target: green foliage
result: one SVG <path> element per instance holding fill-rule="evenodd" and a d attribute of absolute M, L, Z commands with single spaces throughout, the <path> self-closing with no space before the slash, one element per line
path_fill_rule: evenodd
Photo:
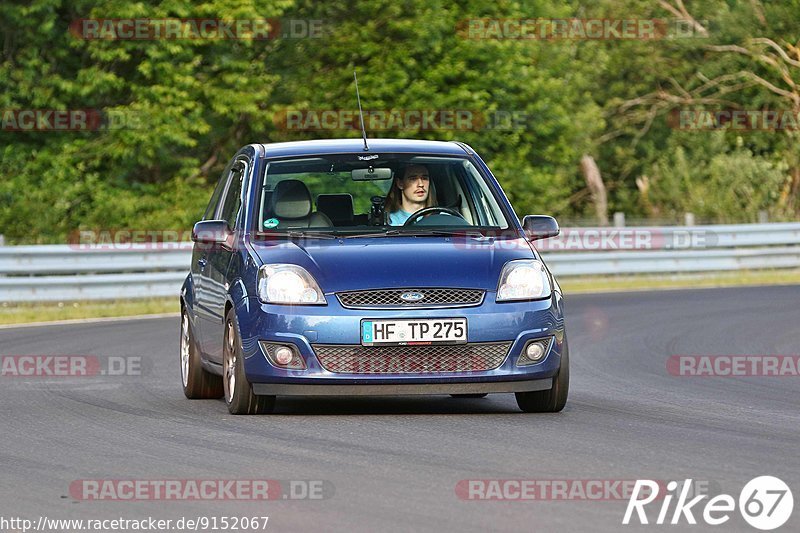
<path fill-rule="evenodd" d="M 778 219 L 797 216 L 795 176 L 800 176 L 796 133 L 678 131 L 667 120 L 670 110 L 695 105 L 678 101 L 666 106 L 629 104 L 644 95 L 673 95 L 698 90 L 710 79 L 747 70 L 785 88 L 769 65 L 742 54 L 711 51 L 707 45 L 748 45 L 753 37 L 769 37 L 787 48 L 800 40 L 799 2 L 686 0 L 687 9 L 708 29 L 708 36 L 651 40 L 530 40 L 465 38 L 464 24 L 475 18 L 513 19 L 536 18 L 674 19 L 661 3 L 647 0 L 553 1 L 420 0 L 396 1 L 229 0 L 95 1 L 38 0 L 0 3 L 0 110 L 41 109 L 101 109 L 122 119 L 121 127 L 101 131 L 27 132 L 0 131 L 0 232 L 12 243 L 61 242 L 79 228 L 187 228 L 202 213 L 217 177 L 237 148 L 247 143 L 359 135 L 356 130 L 291 131 L 278 118 L 288 110 L 355 110 L 352 71 L 356 68 L 366 110 L 466 110 L 483 119 L 514 113 L 519 122 L 459 130 L 402 128 L 369 132 L 374 137 L 457 139 L 469 143 L 486 159 L 520 213 L 547 213 L 570 219 L 590 217 L 594 210 L 578 164 L 583 154 L 596 158 L 608 190 L 610 211 L 623 210 L 633 217 L 677 219 L 687 210 L 708 221 L 750 221 L 763 209 Z M 69 32 L 70 24 L 79 19 L 140 18 L 274 18 L 321 21 L 322 37 L 261 40 L 83 40 Z M 723 107 L 789 109 L 786 98 L 752 82 L 725 94 Z"/>
<path fill-rule="evenodd" d="M 702 144 L 678 143 L 662 155 L 653 166 L 650 178 L 651 189 L 648 195 L 651 205 L 658 206 L 658 210 L 649 214 L 670 220 L 679 220 L 682 214 L 688 212 L 694 213 L 699 221 L 730 222 L 758 222 L 760 211 L 766 211 L 775 219 L 786 215 L 777 209 L 780 192 L 787 181 L 787 167 L 785 163 L 772 161 L 764 157 L 756 155 L 744 147 L 741 137 L 738 147 L 726 152 L 724 135 L 716 132 L 709 143 Z M 713 153 L 712 157 L 706 160 L 705 153 Z"/>
<path fill-rule="evenodd" d="M 191 1 L 172 0 L 149 5 L 118 0 L 104 2 L 41 0 L 27 6 L 4 3 L 0 8 L 0 27 L 6 45 L 0 70 L 0 109 L 102 109 L 122 118 L 122 127 L 94 132 L 0 132 L 1 157 L 0 166 L 0 230 L 13 242 L 44 242 L 64 240 L 73 231 L 84 228 L 185 228 L 201 215 L 219 171 L 231 153 L 252 139 L 252 129 L 262 129 L 268 121 L 261 108 L 270 97 L 277 78 L 259 66 L 270 53 L 276 41 L 186 40 L 82 40 L 67 31 L 71 22 L 81 18 L 218 18 L 227 20 L 279 16 L 290 2 L 265 3 L 245 0 L 215 0 L 198 5 Z M 205 163 L 214 172 L 200 172 Z"/>

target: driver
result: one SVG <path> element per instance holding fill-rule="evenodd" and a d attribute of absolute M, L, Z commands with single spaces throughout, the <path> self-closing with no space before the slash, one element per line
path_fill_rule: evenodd
<path fill-rule="evenodd" d="M 386 197 L 385 210 L 389 215 L 389 224 L 393 226 L 403 225 L 413 213 L 423 208 L 437 206 L 435 192 L 431 190 L 429 171 L 425 165 L 414 164 L 406 167 L 401 177 L 396 177 Z"/>

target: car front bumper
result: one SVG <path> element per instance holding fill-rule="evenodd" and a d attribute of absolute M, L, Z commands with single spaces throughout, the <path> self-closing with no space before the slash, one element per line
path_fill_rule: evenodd
<path fill-rule="evenodd" d="M 453 378 L 453 382 L 439 383 L 417 383 L 413 384 L 403 383 L 376 384 L 372 383 L 342 384 L 332 384 L 260 383 L 252 383 L 254 394 L 261 395 L 304 396 L 403 395 L 467 394 L 525 392 L 547 390 L 552 389 L 552 378 L 518 381 L 461 382 Z"/>
<path fill-rule="evenodd" d="M 488 292 L 482 304 L 474 307 L 434 309 L 356 310 L 342 307 L 334 295 L 327 295 L 328 306 L 291 306 L 264 304 L 253 298 L 245 298 L 235 307 L 241 334 L 246 376 L 257 395 L 369 395 L 436 394 L 468 394 L 546 390 L 552 388 L 552 378 L 557 374 L 566 344 L 564 332 L 563 301 L 557 292 L 548 300 L 539 301 L 496 303 L 494 293 Z M 330 372 L 321 363 L 313 347 L 319 345 L 360 346 L 361 319 L 383 319 L 446 318 L 466 317 L 468 322 L 467 344 L 507 342 L 510 346 L 501 364 L 489 370 L 360 373 Z M 302 370 L 280 368 L 270 363 L 261 345 L 261 341 L 292 346 L 303 359 L 307 368 Z M 538 363 L 522 366 L 516 364 L 528 341 L 549 337 L 553 339 L 546 355 Z"/>

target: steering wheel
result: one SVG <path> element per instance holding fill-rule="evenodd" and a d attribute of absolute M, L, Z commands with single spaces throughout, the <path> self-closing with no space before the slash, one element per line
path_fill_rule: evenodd
<path fill-rule="evenodd" d="M 462 215 L 453 209 L 444 207 L 433 206 L 421 209 L 412 214 L 405 222 L 402 226 L 409 226 L 414 224 L 416 220 L 421 216 L 428 215 L 434 213 L 444 213 L 450 215 L 456 216 L 463 219 L 465 218 Z"/>

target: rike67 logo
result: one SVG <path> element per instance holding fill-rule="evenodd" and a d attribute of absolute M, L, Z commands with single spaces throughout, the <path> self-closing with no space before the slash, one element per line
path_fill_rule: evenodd
<path fill-rule="evenodd" d="M 648 517 L 645 507 L 657 500 L 661 505 L 654 523 L 658 525 L 697 524 L 697 518 L 701 518 L 706 524 L 714 526 L 727 523 L 738 506 L 739 513 L 748 524 L 760 530 L 773 530 L 785 524 L 791 516 L 793 509 L 793 495 L 788 485 L 778 478 L 770 476 L 760 476 L 749 481 L 740 492 L 737 502 L 732 495 L 722 494 L 712 497 L 704 505 L 700 503 L 710 495 L 704 494 L 689 499 L 692 480 L 687 478 L 682 485 L 675 481 L 668 482 L 665 493 L 660 492 L 662 485 L 652 480 L 637 480 L 622 521 L 623 525 L 636 524 L 636 518 L 641 525 L 651 524 L 652 516 Z M 652 513 L 659 505 L 647 509 Z M 673 500 L 676 505 L 671 509 Z"/>

